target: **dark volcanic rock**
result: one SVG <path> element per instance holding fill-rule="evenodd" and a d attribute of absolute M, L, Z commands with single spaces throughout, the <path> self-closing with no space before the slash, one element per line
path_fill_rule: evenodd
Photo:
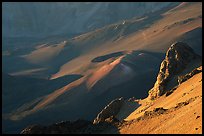
<path fill-rule="evenodd" d="M 63 134 L 76 133 L 80 133 L 84 132 L 89 125 L 93 125 L 92 124 L 90 121 L 82 120 L 76 120 L 78 121 L 71 122 L 69 121 L 57 123 L 49 126 L 47 126 L 33 125 L 26 128 L 20 133 L 22 134 Z"/>
<path fill-rule="evenodd" d="M 200 73 L 201 71 L 202 73 L 202 68 L 195 68 L 193 71 L 185 75 L 178 76 L 178 83 L 180 84 L 187 80 L 196 74 Z"/>
<path fill-rule="evenodd" d="M 105 130 L 110 128 L 114 128 L 112 124 L 111 123 L 103 122 L 99 124 L 93 124 L 92 122 L 84 120 L 76 120 L 78 121 L 70 122 L 71 121 L 62 122 L 50 125 L 49 126 L 33 125 L 26 128 L 22 131 L 21 130 L 21 134 L 94 134 L 101 133 Z M 114 118 L 110 119 L 113 123 L 115 120 Z"/>
<path fill-rule="evenodd" d="M 22 129 L 21 134 L 43 134 L 44 132 L 44 128 L 42 126 L 38 125 L 33 125 L 29 126 L 23 130 Z"/>
<path fill-rule="evenodd" d="M 125 52 L 117 52 L 109 54 L 102 56 L 100 56 L 95 58 L 90 62 L 101 62 L 109 59 L 112 58 L 121 56 L 125 54 Z"/>
<path fill-rule="evenodd" d="M 152 111 L 145 111 L 144 116 L 145 117 L 151 116 L 158 115 L 165 113 L 168 109 L 164 109 L 163 107 L 159 107 L 157 108 L 156 108 Z"/>
<path fill-rule="evenodd" d="M 106 122 L 106 119 L 111 117 L 112 115 L 114 119 L 114 117 L 115 117 L 120 110 L 120 109 L 122 106 L 125 100 L 123 99 L 125 98 L 118 98 L 120 99 L 116 99 L 114 100 L 103 109 L 97 116 L 94 120 L 93 124 L 97 124 L 102 122 Z"/>
<path fill-rule="evenodd" d="M 173 89 L 166 91 L 165 95 L 166 97 L 172 94 L 174 91 L 175 90 L 179 87 L 177 86 L 176 85 Z"/>
<path fill-rule="evenodd" d="M 149 97 L 150 99 L 154 99 L 166 93 L 166 87 L 168 82 L 173 79 L 174 76 L 182 72 L 186 67 L 189 63 L 196 59 L 200 59 L 200 56 L 194 53 L 193 49 L 186 44 L 186 43 L 181 42 L 177 42 L 173 44 L 172 44 L 170 48 L 168 50 L 166 54 L 165 58 L 162 62 L 160 68 L 157 78 L 157 80 L 154 86 L 150 91 L 149 93 Z"/>

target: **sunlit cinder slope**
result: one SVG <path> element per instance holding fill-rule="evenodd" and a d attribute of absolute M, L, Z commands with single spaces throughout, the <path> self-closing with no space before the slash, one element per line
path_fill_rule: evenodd
<path fill-rule="evenodd" d="M 143 115 L 148 111 L 152 111 L 156 108 L 168 109 L 165 113 L 158 115 L 152 115 L 146 117 L 142 120 L 136 121 L 124 126 L 120 129 L 120 133 L 125 134 L 167 134 L 202 134 L 202 72 L 195 75 L 191 78 L 179 85 L 177 89 L 169 96 L 163 96 L 155 101 L 151 103 L 146 99 L 140 101 L 141 106 L 126 118 L 127 121 L 133 120 Z M 202 69 L 202 66 L 199 68 Z"/>

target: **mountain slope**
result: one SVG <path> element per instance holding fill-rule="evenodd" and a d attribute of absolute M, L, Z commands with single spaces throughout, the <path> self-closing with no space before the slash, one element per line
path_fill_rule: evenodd
<path fill-rule="evenodd" d="M 146 112 L 147 117 L 145 117 L 141 120 L 128 123 L 130 125 L 125 125 L 120 129 L 120 133 L 125 134 L 131 134 L 135 133 L 140 134 L 138 133 L 145 134 L 159 134 L 157 133 L 164 134 L 179 134 L 201 134 L 202 132 L 202 72 L 200 73 L 195 75 L 191 78 L 184 82 L 176 88 L 172 94 L 168 96 L 163 96 L 150 104 L 144 104 L 148 102 L 146 100 L 142 100 L 140 104 L 142 104 L 142 106 L 134 111 L 126 120 L 131 120 L 136 119 L 144 113 Z M 149 115 L 148 116 L 147 111 L 152 111 L 156 108 L 157 108 L 161 107 L 165 109 L 169 109 L 165 112 L 157 115 Z M 141 113 L 138 112 L 142 110 L 143 112 Z"/>
<path fill-rule="evenodd" d="M 174 87 L 171 92 L 168 92 L 153 100 L 148 97 L 144 99 L 136 100 L 133 98 L 126 100 L 123 98 L 116 99 L 110 102 L 97 116 L 94 120 L 92 126 L 86 125 L 83 128 L 83 132 L 79 130 L 74 131 L 74 133 L 100 133 L 105 134 L 109 133 L 132 134 L 155 134 L 161 133 L 165 134 L 180 133 L 193 134 L 202 133 L 202 66 L 198 67 L 194 66 L 195 69 L 192 72 L 192 67 L 186 66 L 185 71 L 190 71 L 190 73 L 185 73 L 180 71 L 180 73 L 185 74 L 181 77 L 183 82 L 179 79 L 179 85 Z M 27 128 L 22 131 L 22 133 L 32 134 L 32 133 L 71 133 L 69 129 L 61 130 L 56 129 L 61 126 L 63 127 L 65 123 L 58 123 L 55 129 L 51 126 L 46 126 L 46 132 L 44 129 L 45 127 L 38 126 L 32 126 Z M 186 48 L 182 43 L 181 47 Z M 97 127 L 101 125 L 104 127 Z M 174 68 L 177 70 L 178 68 Z M 52 130 L 56 130 L 55 132 Z M 80 122 L 83 123 L 83 121 Z"/>
<path fill-rule="evenodd" d="M 31 3 L 11 3 L 4 2 L 2 15 L 3 19 L 3 35 L 6 37 L 45 37 L 59 35 L 69 35 L 71 36 L 93 30 L 115 22 L 119 21 L 133 17 L 138 17 L 150 12 L 158 10 L 164 7 L 167 7 L 172 5 L 176 5 L 179 3 L 159 3 L 155 2 L 149 3 L 145 3 L 141 2 L 137 3 L 132 2 L 128 3 L 100 2 L 94 3 L 74 2 L 67 2 L 39 3 L 35 2 Z M 134 9 L 141 10 L 138 12 Z M 133 12 L 129 12 L 130 9 Z"/>

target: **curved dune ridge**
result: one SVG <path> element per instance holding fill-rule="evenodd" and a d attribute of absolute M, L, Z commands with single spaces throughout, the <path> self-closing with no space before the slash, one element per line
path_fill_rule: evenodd
<path fill-rule="evenodd" d="M 109 64 L 107 64 L 102 67 L 91 74 L 87 80 L 86 84 L 89 91 L 90 90 L 94 88 L 97 88 L 102 87 L 101 91 L 98 90 L 94 91 L 98 93 L 96 94 L 100 94 L 104 92 L 109 88 L 111 87 L 127 81 L 134 77 L 135 75 L 135 71 L 129 66 L 124 63 L 123 62 L 123 58 L 126 56 L 122 56 L 120 57 Z"/>
<path fill-rule="evenodd" d="M 90 61 L 93 62 L 101 62 L 113 57 L 117 57 L 121 56 L 125 54 L 125 52 L 114 52 L 116 53 L 112 53 L 107 55 L 97 57 Z"/>
<path fill-rule="evenodd" d="M 108 74 L 109 74 L 110 71 L 117 65 L 118 65 L 123 57 L 122 55 L 121 57 L 120 57 L 111 63 L 102 67 L 98 70 L 92 74 L 92 75 L 87 81 L 87 87 L 90 89 L 96 82 L 104 77 Z"/>
<path fill-rule="evenodd" d="M 170 13 L 180 9 L 181 8 L 182 8 L 188 5 L 188 3 L 186 2 L 182 2 L 182 3 L 175 7 L 171 9 L 162 15 L 166 15 L 170 14 Z"/>
<path fill-rule="evenodd" d="M 63 42 L 55 45 L 49 45 L 45 44 L 38 46 L 36 50 L 35 50 L 29 54 L 23 56 L 25 59 L 31 63 L 38 64 L 45 63 L 55 57 L 62 51 L 66 44 L 66 41 Z"/>

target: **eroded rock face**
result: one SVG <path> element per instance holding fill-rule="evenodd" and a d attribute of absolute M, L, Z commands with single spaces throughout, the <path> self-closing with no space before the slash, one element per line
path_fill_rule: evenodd
<path fill-rule="evenodd" d="M 178 83 L 180 84 L 187 80 L 196 74 L 200 73 L 201 71 L 202 73 L 202 67 L 198 68 L 196 68 L 191 72 L 185 75 L 178 76 Z"/>
<path fill-rule="evenodd" d="M 116 113 L 119 113 L 120 109 L 125 101 L 124 98 L 118 98 L 120 99 L 116 99 L 114 100 L 103 109 L 97 116 L 94 120 L 93 124 L 97 124 L 102 122 L 106 122 L 108 119 L 108 118 L 112 117 L 110 118 L 116 118 L 114 117 L 118 114 Z"/>
<path fill-rule="evenodd" d="M 181 42 L 177 42 L 173 44 L 172 44 L 170 48 L 167 51 L 165 58 L 162 62 L 160 68 L 157 78 L 157 80 L 154 86 L 150 91 L 149 93 L 149 97 L 150 99 L 154 99 L 166 93 L 166 88 L 167 84 L 173 77 L 173 76 L 178 74 L 184 70 L 189 63 L 201 56 L 196 55 L 192 48 L 187 45 L 186 43 Z"/>

